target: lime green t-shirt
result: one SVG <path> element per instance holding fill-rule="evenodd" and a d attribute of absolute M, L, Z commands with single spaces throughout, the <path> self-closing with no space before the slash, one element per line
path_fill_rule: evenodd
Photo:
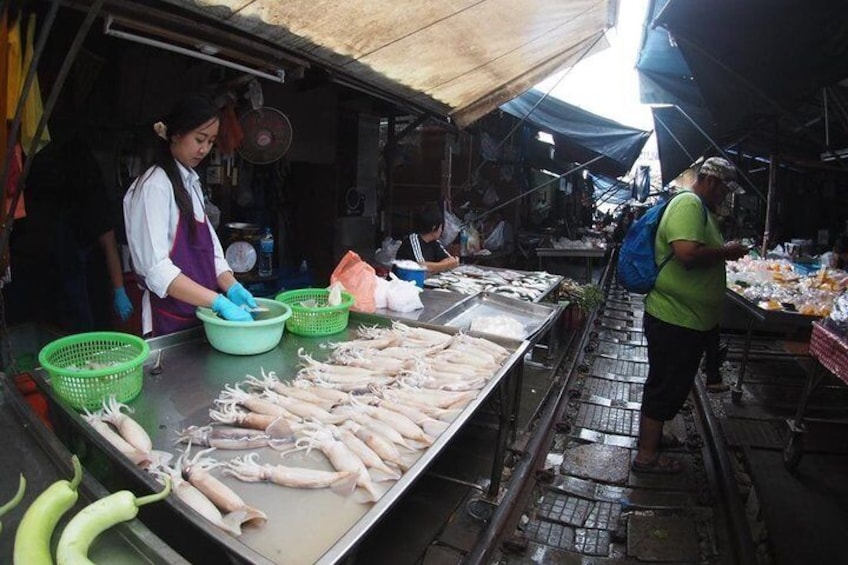
<path fill-rule="evenodd" d="M 673 256 L 660 272 L 654 288 L 646 297 L 645 308 L 651 315 L 668 323 L 702 331 L 710 330 L 719 323 L 726 285 L 724 264 L 720 262 L 707 267 L 686 268 Z M 703 205 L 699 196 L 690 192 L 675 197 L 669 204 L 658 226 L 655 244 L 655 258 L 659 264 L 672 253 L 671 242 L 681 240 L 696 241 L 710 247 L 722 247 L 724 242 L 714 216 L 709 211 L 705 222 Z"/>

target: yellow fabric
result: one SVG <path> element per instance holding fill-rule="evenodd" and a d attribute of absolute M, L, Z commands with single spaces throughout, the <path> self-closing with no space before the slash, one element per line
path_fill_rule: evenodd
<path fill-rule="evenodd" d="M 25 103 L 21 126 L 21 133 L 20 137 L 23 149 L 30 156 L 29 152 L 40 120 L 43 113 L 43 107 L 37 75 L 31 86 Z M 22 72 L 24 77 L 28 72 L 33 58 L 36 15 L 31 13 L 28 23 L 27 33 Z M 45 126 L 38 144 L 35 148 L 34 154 L 44 148 L 50 141 L 49 131 Z"/>
<path fill-rule="evenodd" d="M 22 62 L 21 52 L 20 29 L 19 21 L 16 21 L 14 25 L 9 28 L 8 33 L 7 58 L 7 101 L 6 116 L 9 121 L 13 119 L 20 94 L 22 85 L 22 74 L 21 70 Z"/>

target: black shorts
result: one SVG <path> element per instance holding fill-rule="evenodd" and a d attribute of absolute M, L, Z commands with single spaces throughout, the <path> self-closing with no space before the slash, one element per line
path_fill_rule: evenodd
<path fill-rule="evenodd" d="M 666 421 L 672 419 L 684 404 L 695 378 L 706 343 L 709 332 L 695 330 L 667 323 L 652 316 L 646 312 L 643 319 L 643 325 L 648 347 L 649 373 L 645 383 L 642 401 L 642 413 L 650 418 L 660 421 Z"/>

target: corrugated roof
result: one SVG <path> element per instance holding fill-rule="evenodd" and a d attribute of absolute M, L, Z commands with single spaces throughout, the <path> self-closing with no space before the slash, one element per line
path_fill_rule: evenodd
<path fill-rule="evenodd" d="M 463 127 L 554 73 L 573 64 L 589 51 L 605 48 L 604 31 L 614 23 L 618 0 L 427 0 L 400 2 L 373 0 L 165 0 L 285 48 L 353 78 L 414 103 L 437 114 L 450 116 Z"/>

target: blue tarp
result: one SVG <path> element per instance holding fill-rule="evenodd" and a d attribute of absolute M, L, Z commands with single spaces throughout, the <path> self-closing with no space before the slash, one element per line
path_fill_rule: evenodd
<path fill-rule="evenodd" d="M 724 148 L 743 140 L 745 153 L 762 156 L 777 153 L 791 154 L 797 158 L 817 160 L 824 145 L 822 124 L 808 131 L 801 124 L 819 123 L 822 115 L 820 104 L 822 86 L 834 88 L 836 82 L 848 76 L 848 0 L 712 0 L 708 1 L 676 0 L 651 0 L 637 66 L 640 76 L 640 96 L 644 103 L 673 105 L 677 107 L 653 109 L 663 181 L 667 183 L 710 148 L 710 142 L 698 127 Z M 831 125 L 830 146 L 843 147 L 848 141 L 844 129 Z M 698 123 L 697 129 L 686 116 Z"/>
<path fill-rule="evenodd" d="M 611 177 L 623 176 L 632 168 L 651 132 L 633 128 L 591 113 L 552 97 L 544 97 L 543 92 L 533 89 L 499 107 L 504 111 L 517 118 L 524 119 L 526 123 L 553 136 L 556 144 L 556 159 L 582 164 L 599 156 L 604 157 L 590 166 L 589 170 Z"/>

